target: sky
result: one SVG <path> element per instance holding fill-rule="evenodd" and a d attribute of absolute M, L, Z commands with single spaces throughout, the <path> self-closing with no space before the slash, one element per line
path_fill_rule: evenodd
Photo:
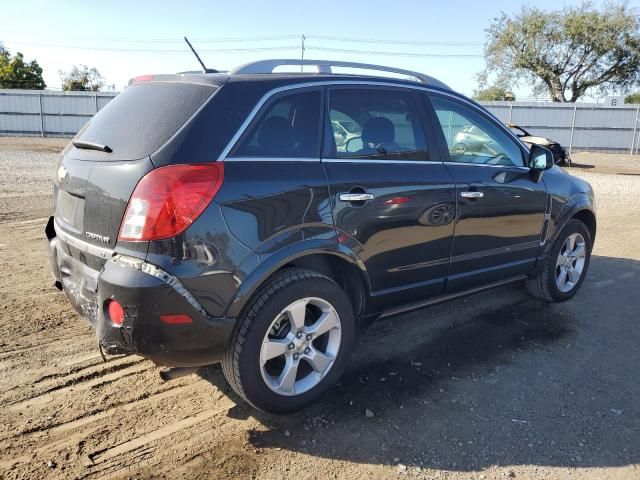
<path fill-rule="evenodd" d="M 98 68 L 108 84 L 120 91 L 133 76 L 154 73 L 171 73 L 200 68 L 182 38 L 188 36 L 208 67 L 226 70 L 250 61 L 267 58 L 299 58 L 301 54 L 301 35 L 305 34 L 305 58 L 355 61 L 380 64 L 418 71 L 435 77 L 464 94 L 471 95 L 477 86 L 476 74 L 484 68 L 483 49 L 486 28 L 500 12 L 512 13 L 525 4 L 551 10 L 582 3 L 570 0 L 540 0 L 525 2 L 517 0 L 498 0 L 487 2 L 468 0 L 395 0 L 391 2 L 378 0 L 307 1 L 243 0 L 208 1 L 198 0 L 79 1 L 75 0 L 46 1 L 22 0 L 15 2 L 3 2 L 0 19 L 0 42 L 13 53 L 22 52 L 27 60 L 36 59 L 43 68 L 44 79 L 50 89 L 59 89 L 61 85 L 59 71 L 68 71 L 76 63 Z M 529 87 L 521 87 L 514 90 L 519 99 L 531 96 Z M 629 1 L 630 7 L 640 7 L 640 0 Z"/>

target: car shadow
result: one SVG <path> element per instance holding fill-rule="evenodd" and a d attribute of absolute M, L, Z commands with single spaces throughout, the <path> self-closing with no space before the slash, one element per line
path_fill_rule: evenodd
<path fill-rule="evenodd" d="M 218 367 L 202 369 L 198 374 L 227 392 L 236 403 L 227 416 L 238 419 L 255 417 L 263 427 L 249 432 L 248 440 L 255 449 L 282 449 L 330 459 L 372 464 L 403 464 L 407 468 L 427 468 L 466 471 L 482 470 L 493 465 L 535 465 L 577 467 L 623 466 L 640 462 L 640 417 L 637 399 L 640 394 L 638 375 L 640 333 L 633 327 L 637 313 L 637 293 L 640 289 L 640 261 L 593 256 L 588 279 L 574 300 L 560 304 L 549 304 L 530 298 L 517 284 L 376 323 L 360 335 L 358 346 L 340 383 L 319 402 L 296 414 L 277 416 L 255 411 L 229 389 Z"/>

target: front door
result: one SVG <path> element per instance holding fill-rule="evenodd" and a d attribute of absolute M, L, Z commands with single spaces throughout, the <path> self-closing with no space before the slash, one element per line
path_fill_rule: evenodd
<path fill-rule="evenodd" d="M 536 181 L 526 166 L 526 150 L 502 126 L 480 109 L 471 104 L 443 95 L 432 94 L 429 98 L 436 115 L 441 142 L 446 144 L 449 158 L 446 164 L 456 183 L 457 218 L 451 257 L 451 266 L 448 276 L 447 291 L 452 292 L 528 273 L 533 269 L 539 248 L 548 201 L 544 180 Z"/>
<path fill-rule="evenodd" d="M 389 87 L 357 86 L 334 86 L 328 90 L 328 111 L 325 127 L 326 134 L 323 161 L 329 184 L 335 223 L 339 240 L 357 252 L 366 267 L 371 279 L 372 310 L 376 311 L 442 293 L 448 268 L 455 211 L 455 190 L 453 181 L 436 148 L 429 140 L 435 133 L 425 128 L 424 117 L 426 110 L 419 94 L 408 89 Z"/>

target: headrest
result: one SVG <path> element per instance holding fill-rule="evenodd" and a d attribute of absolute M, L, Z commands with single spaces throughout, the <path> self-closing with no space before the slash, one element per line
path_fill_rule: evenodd
<path fill-rule="evenodd" d="M 373 144 L 378 145 L 384 143 L 390 143 L 395 141 L 395 128 L 392 122 L 388 119 L 384 117 L 373 117 L 366 122 L 362 131 L 362 140 L 364 144 Z"/>

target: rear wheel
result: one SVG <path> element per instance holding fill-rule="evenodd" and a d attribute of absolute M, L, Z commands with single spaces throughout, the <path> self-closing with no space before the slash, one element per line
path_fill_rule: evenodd
<path fill-rule="evenodd" d="M 567 300 L 574 296 L 584 280 L 589 266 L 592 244 L 590 233 L 584 223 L 574 219 L 567 224 L 558 236 L 553 247 L 543 262 L 543 267 L 538 275 L 526 281 L 527 290 L 534 296 L 550 302 L 559 302 Z"/>
<path fill-rule="evenodd" d="M 283 413 L 297 410 L 317 399 L 339 378 L 352 347 L 355 335 L 355 326 L 352 308 L 345 292 L 332 280 L 313 271 L 292 268 L 279 273 L 258 291 L 236 328 L 230 345 L 223 359 L 223 371 L 232 388 L 244 399 L 258 409 L 273 413 Z"/>

